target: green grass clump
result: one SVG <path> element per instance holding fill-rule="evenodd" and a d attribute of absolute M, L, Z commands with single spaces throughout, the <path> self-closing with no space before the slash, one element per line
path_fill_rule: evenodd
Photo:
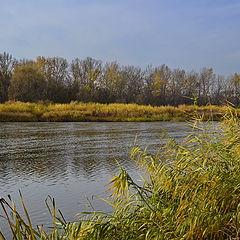
<path fill-rule="evenodd" d="M 83 214 L 78 222 L 68 223 L 61 218 L 57 217 L 55 203 L 52 214 L 54 225 L 54 231 L 47 234 L 40 228 L 36 231 L 31 227 L 30 220 L 23 224 L 22 218 L 18 217 L 16 211 L 12 208 L 12 215 L 15 216 L 14 221 L 9 221 L 15 235 L 20 236 L 15 239 L 54 239 L 115 240 L 156 239 L 163 240 L 175 239 L 183 240 L 202 239 L 217 240 L 230 239 L 235 240 L 240 239 L 240 121 L 232 109 L 225 117 L 224 121 L 214 126 L 197 122 L 193 126 L 193 133 L 181 142 L 170 140 L 163 146 L 159 150 L 155 155 L 151 155 L 137 146 L 132 149 L 131 156 L 143 170 L 143 176 L 141 181 L 134 180 L 124 169 L 120 167 L 120 172 L 110 180 L 111 199 L 107 201 L 113 208 L 112 214 L 97 213 Z M 2 199 L 2 207 L 7 206 Z"/>

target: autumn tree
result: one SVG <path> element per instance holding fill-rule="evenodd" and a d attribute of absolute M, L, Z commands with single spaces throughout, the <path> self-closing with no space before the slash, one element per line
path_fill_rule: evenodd
<path fill-rule="evenodd" d="M 68 67 L 69 67 L 67 60 L 63 58 L 57 57 L 50 58 L 38 57 L 36 63 L 40 68 L 40 70 L 47 84 L 46 90 L 47 98 L 48 100 L 61 103 L 68 102 L 70 101 L 69 92 L 71 83 L 69 75 L 69 71 Z"/>
<path fill-rule="evenodd" d="M 159 67 L 153 68 L 152 66 L 148 66 L 145 71 L 144 84 L 144 96 L 145 101 L 147 104 L 160 105 L 166 105 L 167 103 L 167 95 L 169 83 L 172 73 L 170 67 L 169 69 L 166 65 L 162 65 Z"/>
<path fill-rule="evenodd" d="M 98 96 L 97 89 L 99 86 L 100 79 L 102 76 L 102 62 L 89 57 L 83 60 L 75 59 L 71 64 L 72 87 L 72 96 L 74 100 L 85 101 L 97 101 L 99 100 Z"/>
<path fill-rule="evenodd" d="M 199 86 L 198 77 L 198 73 L 194 71 L 190 71 L 192 72 L 185 73 L 185 75 L 182 85 L 183 83 L 182 90 L 182 99 L 181 104 L 197 104 L 198 98 L 198 90 Z"/>
<path fill-rule="evenodd" d="M 240 104 L 240 74 L 235 73 L 233 76 L 227 77 L 215 74 L 212 68 L 204 68 L 199 72 L 194 71 L 188 72 L 181 69 L 171 69 L 165 65 L 161 65 L 156 67 L 150 66 L 144 69 L 132 66 L 123 66 L 116 62 L 112 62 L 104 64 L 99 60 L 88 57 L 82 60 L 77 58 L 69 64 L 66 59 L 58 57 L 47 58 L 43 57 L 38 57 L 35 61 L 26 59 L 16 60 L 9 54 L 5 53 L 0 54 L 0 103 L 9 100 L 36 101 L 42 99 L 48 100 L 53 102 L 66 103 L 73 100 L 76 101 L 110 103 L 115 102 L 160 105 L 167 105 L 192 104 L 205 105 L 209 103 L 214 104 L 224 104 L 228 102 L 238 105 Z"/>
<path fill-rule="evenodd" d="M 27 102 L 33 102 L 46 99 L 46 82 L 44 77 L 41 73 L 36 63 L 33 62 L 23 66 L 19 65 L 15 66 L 11 80 L 9 90 L 9 99 L 12 100 L 16 101 L 17 100 Z"/>
<path fill-rule="evenodd" d="M 124 76 L 123 72 L 120 66 L 117 62 L 113 62 L 111 63 L 107 63 L 104 68 L 103 72 L 103 76 L 99 84 L 99 86 L 104 95 L 101 96 L 105 98 L 105 102 L 109 103 L 112 102 L 125 102 L 126 84 L 126 80 Z"/>

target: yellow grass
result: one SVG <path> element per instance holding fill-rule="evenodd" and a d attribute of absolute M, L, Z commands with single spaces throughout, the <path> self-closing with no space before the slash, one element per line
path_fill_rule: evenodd
<path fill-rule="evenodd" d="M 222 116 L 227 110 L 227 106 L 216 106 L 212 105 L 199 107 L 194 105 L 179 105 L 178 107 L 168 106 L 159 106 L 159 107 L 147 105 L 127 104 L 120 104 L 116 103 L 110 104 L 88 103 L 76 102 L 72 102 L 68 104 L 57 104 L 40 102 L 36 103 L 8 102 L 4 104 L 0 104 L 0 121 L 165 121 L 185 121 L 197 116 L 203 120 L 220 120 Z M 238 115 L 240 115 L 240 109 L 236 109 Z"/>

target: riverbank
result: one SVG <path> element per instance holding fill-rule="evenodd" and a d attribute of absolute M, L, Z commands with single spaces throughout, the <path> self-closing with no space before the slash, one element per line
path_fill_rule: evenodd
<path fill-rule="evenodd" d="M 228 111 L 228 107 L 224 106 L 217 106 L 211 105 L 207 106 L 181 105 L 176 107 L 170 106 L 158 106 L 160 107 L 131 104 L 115 104 L 83 103 L 73 102 L 66 104 L 26 103 L 22 102 L 8 102 L 0 105 L 0 122 L 36 122 L 40 121 L 47 122 L 73 122 L 96 121 L 122 121 L 133 122 L 156 121 L 186 121 L 198 118 L 202 120 L 221 120 L 222 116 Z M 240 109 L 236 109 L 238 116 L 240 116 Z"/>

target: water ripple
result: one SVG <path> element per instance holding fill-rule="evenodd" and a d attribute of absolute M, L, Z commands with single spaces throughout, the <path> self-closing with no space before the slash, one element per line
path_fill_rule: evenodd
<path fill-rule="evenodd" d="M 44 209 L 44 201 L 47 195 L 55 196 L 59 203 L 59 207 L 66 215 L 70 217 L 84 210 L 80 203 L 83 203 L 85 196 L 93 196 L 97 194 L 105 194 L 107 180 L 118 170 L 115 159 L 133 175 L 137 174 L 134 162 L 129 159 L 129 152 L 136 136 L 138 144 L 144 148 L 147 144 L 150 151 L 156 151 L 162 142 L 162 136 L 165 131 L 169 133 L 171 137 L 181 138 L 185 136 L 189 133 L 189 129 L 180 124 L 159 122 L 153 123 L 89 123 L 0 123 L 0 196 L 6 196 L 10 193 L 15 199 L 19 199 L 18 193 L 18 189 L 21 189 L 29 207 L 34 224 L 40 224 L 48 222 L 48 215 Z M 102 206 L 102 204 L 93 200 L 97 205 Z"/>

